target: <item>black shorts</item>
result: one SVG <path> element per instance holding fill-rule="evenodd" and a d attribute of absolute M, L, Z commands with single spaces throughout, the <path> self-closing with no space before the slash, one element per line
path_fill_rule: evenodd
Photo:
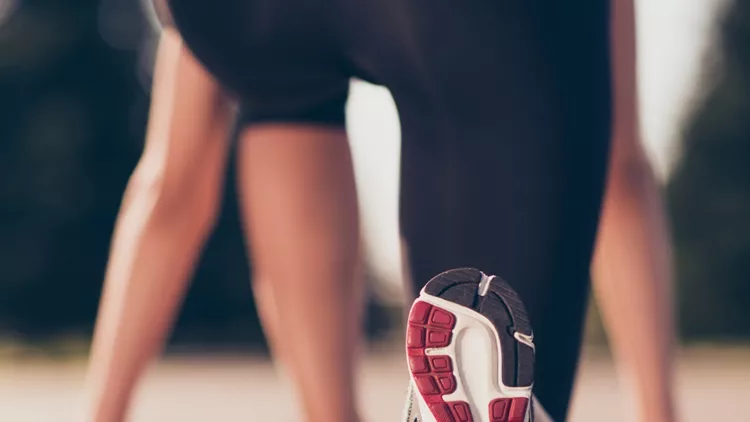
<path fill-rule="evenodd" d="M 400 114 L 402 133 L 401 227 L 410 245 L 410 264 L 417 284 L 450 267 L 473 266 L 507 279 L 524 299 L 535 327 L 538 350 L 535 392 L 556 421 L 564 420 L 577 361 L 589 280 L 588 272 L 604 183 L 610 132 L 609 8 L 608 0 L 581 0 L 577 2 L 509 0 L 170 0 L 171 14 L 187 45 L 214 75 L 241 99 L 244 123 L 279 122 L 342 125 L 350 78 L 355 77 L 388 87 Z"/>

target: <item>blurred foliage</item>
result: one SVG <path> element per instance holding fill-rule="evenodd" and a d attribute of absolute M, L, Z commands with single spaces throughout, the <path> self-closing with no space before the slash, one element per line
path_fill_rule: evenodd
<path fill-rule="evenodd" d="M 89 333 L 94 319 L 114 221 L 126 181 L 141 152 L 149 100 L 139 78 L 139 49 L 147 36 L 147 25 L 135 10 L 139 2 L 124 0 L 79 0 L 74 2 L 26 1 L 10 15 L 0 19 L 0 337 L 12 336 L 31 341 Z M 701 101 L 685 131 L 684 158 L 667 190 L 674 228 L 679 275 L 679 304 L 685 338 L 750 338 L 750 143 L 750 3 L 737 0 L 726 16 L 721 35 L 722 66 L 714 72 L 717 82 Z M 222 217 L 202 261 L 174 337 L 180 343 L 251 345 L 263 344 L 248 282 L 249 277 L 238 219 L 233 180 L 229 176 Z M 378 332 L 383 310 L 372 305 L 370 333 Z M 113 33 L 102 34 L 102 21 L 118 23 Z"/>
<path fill-rule="evenodd" d="M 14 337 L 28 342 L 90 333 L 96 312 L 112 229 L 124 187 L 142 149 L 149 99 L 139 79 L 140 50 L 150 31 L 139 9 L 141 2 L 126 0 L 81 0 L 75 2 L 25 1 L 10 16 L 0 17 L 0 200 L 0 337 Z M 230 176 L 220 223 L 206 250 L 174 336 L 177 343 L 259 345 L 263 343 L 249 285 L 249 274 L 241 235 L 233 184 Z"/>
<path fill-rule="evenodd" d="M 679 286 L 679 309 L 684 338 L 693 339 L 747 339 L 750 335 L 750 1 L 735 0 L 726 11 L 720 26 L 718 45 L 708 63 L 706 79 L 714 82 L 704 94 L 684 130 L 683 156 L 668 187 L 668 196 L 674 232 Z"/>
<path fill-rule="evenodd" d="M 37 336 L 90 325 L 96 307 L 112 224 L 125 183 L 142 147 L 143 126 L 146 120 L 147 97 L 135 78 L 134 68 L 135 52 L 115 50 L 103 43 L 98 31 L 97 1 L 77 1 L 75 5 L 62 2 L 25 2 L 0 28 L 0 161 L 0 318 L 3 334 L 10 331 L 30 336 Z"/>

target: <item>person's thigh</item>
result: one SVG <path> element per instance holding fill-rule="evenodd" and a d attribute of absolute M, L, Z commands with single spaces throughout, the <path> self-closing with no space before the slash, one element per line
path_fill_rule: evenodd
<path fill-rule="evenodd" d="M 537 353 L 535 393 L 557 422 L 565 419 L 578 358 L 589 285 L 589 269 L 604 184 L 610 132 L 610 112 L 608 8 L 605 0 L 590 0 L 574 7 L 565 3 L 475 0 L 459 3 L 447 0 L 414 0 L 388 16 L 401 16 L 400 28 L 384 36 L 405 39 L 397 49 L 386 51 L 370 46 L 374 59 L 360 61 L 362 69 L 392 90 L 402 122 L 401 221 L 416 293 L 431 277 L 449 268 L 472 266 L 505 279 L 517 290 L 527 305 L 535 330 Z"/>

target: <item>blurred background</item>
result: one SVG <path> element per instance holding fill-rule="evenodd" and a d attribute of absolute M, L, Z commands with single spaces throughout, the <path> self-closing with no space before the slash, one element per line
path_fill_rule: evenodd
<path fill-rule="evenodd" d="M 124 187 L 142 149 L 149 102 L 150 79 L 157 33 L 149 5 L 134 0 L 0 0 L 0 421 L 63 421 L 74 410 L 95 315 L 113 226 Z M 675 243 L 681 344 L 680 367 L 680 403 L 687 421 L 705 420 L 715 408 L 731 409 L 725 420 L 750 420 L 750 407 L 739 392 L 750 392 L 750 54 L 750 3 L 742 0 L 641 0 L 638 5 L 640 94 L 645 144 L 664 184 Z M 280 402 L 292 416 L 295 410 L 285 399 L 289 387 L 268 362 L 249 286 L 249 276 L 238 220 L 233 177 L 229 177 L 221 221 L 205 253 L 165 359 L 146 380 L 135 402 L 134 421 L 236 421 L 278 410 Z M 378 398 L 365 401 L 374 421 L 397 420 L 407 377 L 400 353 L 402 292 L 397 213 L 399 130 L 397 114 L 387 90 L 355 81 L 348 107 L 348 118 L 361 196 L 368 255 L 368 279 L 372 291 L 368 324 L 372 348 L 363 375 L 366 395 Z M 602 421 L 602 411 L 620 406 L 617 381 L 606 348 L 606 339 L 593 305 L 573 421 Z"/>

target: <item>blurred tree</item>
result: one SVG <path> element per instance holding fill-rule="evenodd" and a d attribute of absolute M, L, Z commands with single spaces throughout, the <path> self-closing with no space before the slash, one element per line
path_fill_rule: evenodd
<path fill-rule="evenodd" d="M 139 13 L 126 12 L 112 1 L 85 0 L 76 2 L 24 2 L 0 27 L 0 150 L 0 334 L 32 339 L 63 334 L 88 332 L 94 320 L 113 224 L 124 187 L 141 151 L 148 108 L 148 97 L 137 78 L 138 48 L 148 31 Z M 243 342 L 258 342 L 260 334 L 248 285 L 248 273 L 235 210 L 234 195 L 228 194 L 224 213 L 186 305 L 176 338 L 209 340 L 230 338 Z M 128 2 L 137 10 L 138 2 Z M 116 21 L 116 29 L 106 27 Z M 233 193 L 232 183 L 226 188 Z"/>
<path fill-rule="evenodd" d="M 4 94 L 0 98 L 1 164 L 0 207 L 0 322 L 8 329 L 31 335 L 65 327 L 89 324 L 95 307 L 114 214 L 128 174 L 138 156 L 145 118 L 146 97 L 132 76 L 133 52 L 116 51 L 102 42 L 98 32 L 97 1 L 87 0 L 73 4 L 54 2 L 24 2 L 0 29 L 0 85 Z"/>
<path fill-rule="evenodd" d="M 128 12 L 117 0 L 31 1 L 4 3 L 0 10 L 0 336 L 19 336 L 31 339 L 68 333 L 87 333 L 93 323 L 113 225 L 125 183 L 141 152 L 149 99 L 139 80 L 137 49 L 149 32 L 140 14 Z M 704 96 L 685 129 L 684 157 L 667 188 L 675 235 L 682 326 L 686 338 L 750 337 L 750 203 L 750 2 L 735 0 L 725 15 L 720 34 L 721 64 L 713 69 L 716 82 Z M 238 221 L 235 188 L 230 175 L 220 224 L 208 247 L 175 335 L 178 342 L 226 342 L 249 345 L 262 343 L 248 282 L 249 278 Z M 369 328 L 373 333 L 383 328 L 374 316 L 383 314 L 374 306 Z"/>
<path fill-rule="evenodd" d="M 689 339 L 749 338 L 750 334 L 750 210 L 750 1 L 736 0 L 727 9 L 720 28 L 717 60 L 711 61 L 709 76 L 716 81 L 702 98 L 685 128 L 682 160 L 667 188 L 675 239 L 679 286 L 680 315 L 684 336 Z"/>
<path fill-rule="evenodd" d="M 151 32 L 136 0 L 81 0 L 74 2 L 29 0 L 0 8 L 0 337 L 19 337 L 26 340 L 44 339 L 67 334 L 89 334 L 94 321 L 114 222 L 124 188 L 142 150 L 149 98 L 142 85 L 141 58 L 138 52 Z M 257 346 L 264 344 L 249 286 L 249 274 L 238 217 L 233 173 L 226 187 L 225 200 L 219 225 L 207 248 L 174 335 L 177 343 Z M 370 334 L 383 328 L 382 310 L 371 304 Z"/>

